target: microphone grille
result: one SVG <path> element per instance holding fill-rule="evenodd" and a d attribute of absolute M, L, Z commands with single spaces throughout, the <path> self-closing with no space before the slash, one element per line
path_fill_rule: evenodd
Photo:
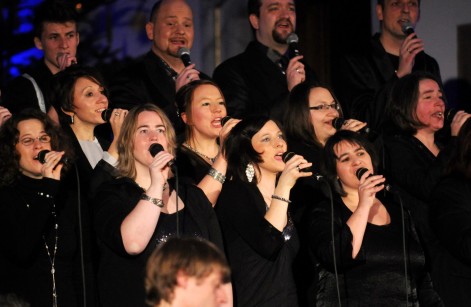
<path fill-rule="evenodd" d="M 177 54 L 180 58 L 183 55 L 190 55 L 190 51 L 189 49 L 185 47 L 181 47 L 178 51 Z"/>
<path fill-rule="evenodd" d="M 290 152 L 286 151 L 288 152 L 284 152 L 282 155 L 282 159 L 284 163 L 288 162 L 295 154 L 296 153 Z"/>
<path fill-rule="evenodd" d="M 414 32 L 414 28 L 412 24 L 409 22 L 403 22 L 401 28 L 403 33 L 406 34 L 412 34 L 410 33 Z"/>
<path fill-rule="evenodd" d="M 162 145 L 158 143 L 154 143 L 152 144 L 151 144 L 149 148 L 149 152 L 151 153 L 152 157 L 156 157 L 154 156 L 161 151 L 165 150 L 164 149 Z"/>
<path fill-rule="evenodd" d="M 344 118 L 338 117 L 339 118 L 334 118 L 332 122 L 333 127 L 337 130 L 339 130 L 342 126 L 344 124 L 345 120 Z"/>
<path fill-rule="evenodd" d="M 360 167 L 362 168 L 357 169 L 355 173 L 356 177 L 359 179 L 363 176 L 363 174 L 367 172 L 369 170 L 366 168 Z"/>
<path fill-rule="evenodd" d="M 113 110 L 109 109 L 104 109 L 106 110 L 102 111 L 101 115 L 102 119 L 106 122 L 109 122 L 111 115 L 111 111 Z"/>
<path fill-rule="evenodd" d="M 297 34 L 293 32 L 289 34 L 286 40 L 287 44 L 296 43 L 298 43 L 299 39 Z"/>
<path fill-rule="evenodd" d="M 221 121 L 221 126 L 223 127 L 227 122 L 228 121 L 233 117 L 227 116 L 226 116 L 222 118 Z"/>

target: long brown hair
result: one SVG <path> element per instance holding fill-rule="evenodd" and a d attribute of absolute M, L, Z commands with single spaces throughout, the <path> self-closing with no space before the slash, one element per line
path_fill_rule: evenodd
<path fill-rule="evenodd" d="M 155 112 L 161 118 L 166 130 L 165 134 L 168 145 L 167 151 L 175 156 L 176 146 L 177 145 L 175 132 L 173 127 L 165 112 L 155 105 L 151 104 L 145 104 L 132 108 L 126 116 L 121 129 L 117 144 L 118 148 L 118 159 L 117 170 L 121 176 L 129 177 L 135 179 L 137 174 L 135 165 L 135 161 L 133 153 L 134 149 L 134 139 L 137 128 L 138 117 L 141 113 L 146 111 Z"/>

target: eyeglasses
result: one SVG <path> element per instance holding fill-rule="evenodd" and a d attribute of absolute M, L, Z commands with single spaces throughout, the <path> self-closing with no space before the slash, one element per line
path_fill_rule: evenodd
<path fill-rule="evenodd" d="M 331 108 L 339 111 L 340 107 L 338 103 L 333 103 L 331 104 L 323 104 L 316 106 L 312 106 L 308 108 L 311 110 L 321 110 L 325 111 L 331 109 Z"/>
<path fill-rule="evenodd" d="M 41 143 L 50 143 L 51 139 L 52 138 L 48 135 L 46 134 L 38 137 L 33 138 L 31 137 L 24 138 L 18 141 L 18 143 L 20 143 L 25 146 L 29 146 L 33 145 L 35 140 L 37 139 Z"/>

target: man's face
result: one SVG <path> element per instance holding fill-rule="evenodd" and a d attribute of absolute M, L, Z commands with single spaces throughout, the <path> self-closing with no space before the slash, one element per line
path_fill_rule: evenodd
<path fill-rule="evenodd" d="M 191 48 L 193 43 L 194 36 L 193 19 L 191 8 L 189 6 L 185 1 L 177 0 L 170 0 L 163 2 L 152 22 L 147 23 L 146 30 L 148 38 L 153 41 L 152 50 L 158 55 L 162 57 L 170 56 L 177 57 L 178 50 L 182 47 Z"/>
<path fill-rule="evenodd" d="M 228 302 L 228 296 L 224 289 L 221 274 L 219 270 L 216 270 L 209 275 L 200 279 L 196 279 L 195 277 L 188 277 L 188 279 L 185 288 L 185 299 L 184 301 L 186 306 L 195 306 L 218 307 L 222 306 Z"/>
<path fill-rule="evenodd" d="M 46 64 L 53 73 L 58 71 L 60 69 L 58 61 L 58 56 L 62 54 L 67 54 L 72 57 L 76 57 L 77 48 L 79 41 L 79 34 L 77 31 L 77 27 L 75 22 L 71 21 L 70 22 L 60 23 L 45 22 L 43 25 L 43 30 L 40 38 L 36 37 L 34 39 L 35 44 L 38 49 L 43 50 Z"/>
<path fill-rule="evenodd" d="M 382 32 L 402 39 L 405 35 L 402 31 L 402 24 L 407 22 L 415 26 L 419 18 L 419 14 L 420 12 L 418 0 L 384 0 L 384 8 L 377 4 L 376 10 L 378 18 L 382 23 Z"/>
<path fill-rule="evenodd" d="M 250 17 L 251 25 L 255 28 L 257 40 L 263 44 L 269 47 L 279 44 L 286 44 L 286 40 L 289 34 L 295 31 L 296 25 L 296 16 L 294 0 L 262 0 L 262 4 L 260 8 L 260 16 L 251 15 Z"/>

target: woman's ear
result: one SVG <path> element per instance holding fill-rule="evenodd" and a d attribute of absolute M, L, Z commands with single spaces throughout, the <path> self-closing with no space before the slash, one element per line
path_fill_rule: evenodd
<path fill-rule="evenodd" d="M 188 122 L 188 118 L 186 112 L 182 112 L 181 114 L 181 118 L 186 125 L 187 125 L 191 124 Z"/>

